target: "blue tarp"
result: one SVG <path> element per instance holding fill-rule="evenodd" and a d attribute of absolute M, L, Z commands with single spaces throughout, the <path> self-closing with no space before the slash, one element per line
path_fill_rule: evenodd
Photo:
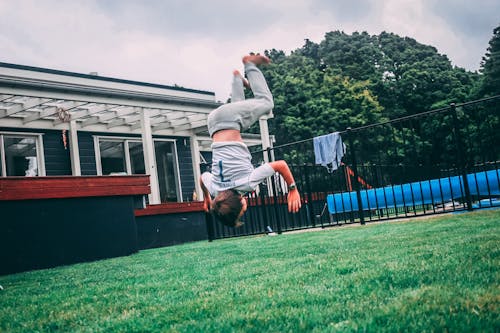
<path fill-rule="evenodd" d="M 363 210 L 367 210 L 427 204 L 440 204 L 455 199 L 464 197 L 463 176 L 454 176 L 443 178 L 416 182 L 365 190 L 360 191 Z M 476 196 L 489 196 L 491 197 L 500 195 L 499 184 L 499 169 L 468 174 L 467 178 L 471 195 Z M 331 214 L 349 212 L 358 210 L 358 204 L 356 192 L 351 192 L 331 194 L 327 196 L 328 209 Z"/>

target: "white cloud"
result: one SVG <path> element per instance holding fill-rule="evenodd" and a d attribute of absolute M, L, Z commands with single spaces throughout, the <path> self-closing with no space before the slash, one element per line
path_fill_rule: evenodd
<path fill-rule="evenodd" d="M 0 44 L 2 48 L 0 61 L 85 73 L 97 71 L 99 75 L 171 85 L 177 84 L 188 88 L 215 91 L 218 99 L 224 101 L 229 94 L 231 73 L 234 68 L 242 68 L 240 57 L 248 51 L 262 51 L 273 48 L 289 52 L 302 46 L 305 38 L 319 43 L 327 31 L 340 30 L 350 33 L 361 30 L 375 35 L 385 30 L 399 35 L 415 38 L 418 42 L 435 46 L 439 52 L 446 54 L 454 64 L 475 71 L 485 51 L 494 27 L 499 24 L 492 12 L 500 13 L 500 5 L 491 0 L 476 1 L 474 10 L 464 1 L 455 6 L 452 0 L 380 0 L 311 0 L 279 1 L 255 0 L 242 3 L 230 0 L 203 1 L 199 0 L 169 1 L 150 0 L 146 4 L 130 0 L 84 1 L 26 0 L 2 0 L 0 4 Z M 448 14 L 447 7 L 453 8 L 453 14 Z"/>
<path fill-rule="evenodd" d="M 486 49 L 486 45 L 480 46 L 462 33 L 462 35 L 441 16 L 434 12 L 429 11 L 428 4 L 424 1 L 408 1 L 388 0 L 384 2 L 383 7 L 378 24 L 387 31 L 394 32 L 402 36 L 407 36 L 415 39 L 420 43 L 434 46 L 441 54 L 446 54 L 453 64 L 471 70 L 477 70 L 479 66 L 479 62 Z"/>

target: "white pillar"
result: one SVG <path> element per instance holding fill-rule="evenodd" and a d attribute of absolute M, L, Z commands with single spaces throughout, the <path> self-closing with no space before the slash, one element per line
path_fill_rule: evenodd
<path fill-rule="evenodd" d="M 69 143 L 70 141 L 70 156 L 72 172 L 72 176 L 81 176 L 81 168 L 79 154 L 78 136 L 77 129 L 76 120 L 71 120 L 69 126 L 70 124 L 69 134 L 70 138 Z"/>
<path fill-rule="evenodd" d="M 201 187 L 199 183 L 199 179 L 201 175 L 200 168 L 201 161 L 200 158 L 200 154 L 199 143 L 195 135 L 190 137 L 191 148 L 192 162 L 193 170 L 195 185 L 195 189 L 197 196 L 198 200 L 202 200 L 203 199 L 203 195 Z"/>
<path fill-rule="evenodd" d="M 149 204 L 161 204 L 160 198 L 159 185 L 154 150 L 154 146 L 149 116 L 144 108 L 140 108 L 141 118 L 142 139 L 144 156 L 145 168 L 146 174 L 150 175 L 150 186 L 151 192 L 149 195 Z"/>
<path fill-rule="evenodd" d="M 270 162 L 268 154 L 268 152 L 266 149 L 271 147 L 271 143 L 270 138 L 268 124 L 267 120 L 273 117 L 272 112 L 270 115 L 261 117 L 259 120 L 260 132 L 262 145 L 264 162 Z M 270 180 L 267 184 L 268 189 L 268 193 L 273 196 L 273 188 L 271 183 Z M 271 156 L 274 156 L 273 152 Z M 274 161 L 274 158 L 270 159 Z"/>
<path fill-rule="evenodd" d="M 262 149 L 264 150 L 263 154 L 264 160 L 265 162 L 269 162 L 268 154 L 266 150 L 267 148 L 271 147 L 270 137 L 269 133 L 268 124 L 267 120 L 269 116 L 264 116 L 259 119 L 260 132 L 262 144 Z"/>

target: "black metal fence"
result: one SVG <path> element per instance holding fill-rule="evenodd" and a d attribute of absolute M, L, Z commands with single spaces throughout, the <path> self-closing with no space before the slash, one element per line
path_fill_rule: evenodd
<path fill-rule="evenodd" d="M 332 172 L 331 168 L 315 164 L 313 138 L 274 147 L 265 151 L 253 152 L 253 163 L 258 166 L 265 160 L 286 160 L 293 173 L 302 198 L 303 205 L 299 213 L 291 214 L 287 212 L 286 198 L 287 194 L 286 183 L 277 175 L 259 186 L 258 191 L 248 194 L 249 207 L 243 218 L 245 225 L 237 229 L 224 227 L 209 216 L 207 220 L 210 240 L 229 237 L 287 231 L 310 228 L 384 220 L 500 206 L 500 95 L 476 101 L 458 104 L 422 113 L 362 127 L 338 131 L 345 145 L 345 154 L 338 168 Z"/>

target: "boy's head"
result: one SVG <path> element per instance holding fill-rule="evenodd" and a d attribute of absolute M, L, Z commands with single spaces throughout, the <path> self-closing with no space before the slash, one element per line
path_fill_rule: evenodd
<path fill-rule="evenodd" d="M 229 189 L 221 192 L 216 196 L 212 202 L 212 211 L 218 220 L 223 224 L 227 226 L 234 227 L 240 227 L 243 223 L 239 220 L 247 209 L 247 205 L 246 200 L 243 196 L 233 189 Z"/>

